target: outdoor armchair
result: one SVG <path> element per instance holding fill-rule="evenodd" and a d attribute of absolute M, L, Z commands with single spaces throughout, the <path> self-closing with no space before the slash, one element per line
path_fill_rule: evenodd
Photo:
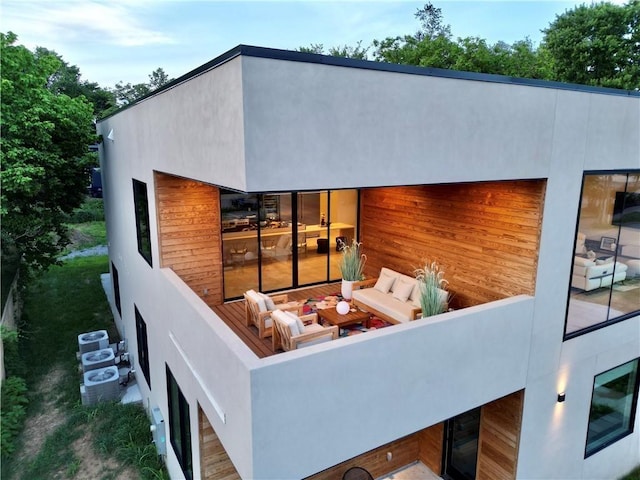
<path fill-rule="evenodd" d="M 278 309 L 302 314 L 302 305 L 297 302 L 288 300 L 287 294 L 268 295 L 252 290 L 250 290 L 244 293 L 245 307 L 245 320 L 246 326 L 255 325 L 258 330 L 258 334 L 261 339 L 268 337 L 272 334 L 272 314 L 274 310 Z"/>

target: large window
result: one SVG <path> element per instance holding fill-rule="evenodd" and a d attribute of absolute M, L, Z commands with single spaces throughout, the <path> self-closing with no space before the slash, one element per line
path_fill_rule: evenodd
<path fill-rule="evenodd" d="M 136 227 L 138 251 L 151 266 L 152 264 L 149 211 L 147 188 L 146 184 L 137 180 L 133 179 L 133 189 Z"/>
<path fill-rule="evenodd" d="M 565 336 L 569 338 L 626 318 L 640 311 L 640 172 L 610 173 L 586 173 L 584 177 L 575 244 Z"/>
<path fill-rule="evenodd" d="M 586 444 L 585 458 L 604 448 L 625 436 L 633 432 L 634 419 L 638 393 L 638 365 L 640 360 L 636 359 L 595 376 Z"/>
<path fill-rule="evenodd" d="M 338 239 L 348 242 L 357 236 L 358 190 L 350 190 L 249 194 L 221 190 L 221 224 L 223 244 L 224 272 L 224 297 L 228 299 L 239 297 L 247 290 L 252 289 L 269 292 L 340 279 L 338 261 L 340 256 L 337 250 Z"/>
<path fill-rule="evenodd" d="M 182 470 L 184 475 L 187 480 L 191 480 L 193 477 L 189 406 L 168 366 L 166 368 L 168 398 L 170 441 Z"/>
<path fill-rule="evenodd" d="M 151 387 L 150 378 L 150 368 L 148 350 L 147 330 L 147 326 L 137 307 L 134 306 L 135 311 L 136 331 L 138 358 L 138 363 L 143 373 L 149 387 Z"/>

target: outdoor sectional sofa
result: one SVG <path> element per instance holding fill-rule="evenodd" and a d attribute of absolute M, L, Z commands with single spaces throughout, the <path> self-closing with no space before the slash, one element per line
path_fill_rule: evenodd
<path fill-rule="evenodd" d="M 420 288 L 416 279 L 384 267 L 380 271 L 379 277 L 354 283 L 352 295 L 353 304 L 362 310 L 369 312 L 387 321 L 395 324 L 408 322 L 421 317 L 420 294 Z M 446 304 L 447 292 L 441 289 L 441 297 Z"/>

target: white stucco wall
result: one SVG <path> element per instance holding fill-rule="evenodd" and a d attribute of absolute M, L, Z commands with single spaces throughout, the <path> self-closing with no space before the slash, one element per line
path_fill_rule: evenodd
<path fill-rule="evenodd" d="M 199 471 L 197 407 L 200 403 L 244 479 L 307 475 L 384 443 L 526 386 L 518 478 L 612 478 L 640 462 L 638 416 L 635 433 L 584 460 L 584 446 L 593 376 L 640 355 L 640 321 L 637 317 L 563 343 L 562 338 L 582 174 L 586 170 L 640 169 L 640 99 L 556 89 L 411 75 L 242 56 L 99 123 L 110 258 L 119 271 L 123 316 L 117 323 L 135 353 L 134 301 L 148 324 L 152 389 L 146 404 L 159 406 L 168 423 L 164 363 L 168 363 L 190 405 L 194 472 Z M 451 313 L 428 325 L 412 324 L 260 361 L 169 271 L 158 269 L 157 223 L 151 222 L 153 269 L 137 252 L 131 178 L 148 184 L 151 220 L 157 218 L 152 171 L 156 170 L 240 190 L 256 191 L 334 188 L 533 178 L 547 178 L 535 298 L 511 300 L 497 310 Z M 181 477 L 172 452 L 167 459 L 173 478 Z M 568 401 L 557 405 L 556 394 L 565 387 Z M 374 366 L 347 370 L 344 365 Z M 283 454 L 295 450 L 295 462 Z"/>
<path fill-rule="evenodd" d="M 525 383 L 532 317 L 533 298 L 520 296 L 335 341 L 263 359 L 260 367 L 252 371 L 252 399 L 255 471 L 260 473 L 260 478 L 302 478 L 359 454 L 523 388 Z"/>

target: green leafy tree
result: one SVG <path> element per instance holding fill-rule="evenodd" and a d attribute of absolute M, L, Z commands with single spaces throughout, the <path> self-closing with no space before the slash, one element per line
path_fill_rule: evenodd
<path fill-rule="evenodd" d="M 369 47 L 362 47 L 362 41 L 359 41 L 355 47 L 346 45 L 343 46 L 329 47 L 327 54 L 332 56 L 357 59 L 365 60 L 368 59 L 368 53 Z M 310 47 L 301 47 L 297 49 L 299 52 L 318 54 L 325 54 L 324 48 L 323 44 L 310 44 Z"/>
<path fill-rule="evenodd" d="M 56 94 L 64 94 L 72 98 L 83 96 L 93 105 L 94 111 L 94 115 L 98 118 L 102 116 L 105 111 L 113 108 L 116 104 L 116 100 L 113 92 L 102 88 L 96 83 L 82 80 L 80 71 L 78 67 L 74 65 L 70 65 L 62 59 L 62 57 L 55 52 L 42 47 L 37 47 L 34 53 L 36 58 L 52 56 L 58 59 L 60 66 L 49 78 L 47 84 L 48 88 Z"/>
<path fill-rule="evenodd" d="M 149 76 L 149 81 L 148 86 L 151 91 L 155 90 L 168 83 L 172 80 L 164 71 L 162 68 L 158 68 L 152 72 Z"/>
<path fill-rule="evenodd" d="M 2 250 L 16 250 L 22 257 L 25 265 L 34 269 L 44 269 L 56 262 L 56 256 L 68 242 L 67 231 L 63 223 L 67 215 L 80 205 L 85 195 L 89 167 L 95 164 L 95 156 L 89 155 L 88 146 L 97 140 L 93 123 L 93 107 L 83 96 L 71 97 L 63 93 L 56 93 L 49 88 L 51 78 L 60 68 L 60 60 L 54 55 L 37 55 L 20 45 L 16 45 L 17 36 L 11 32 L 0 35 L 0 58 L 2 73 L 1 85 L 0 124 L 1 181 L 2 185 L 0 213 L 2 222 Z"/>
<path fill-rule="evenodd" d="M 113 92 L 117 99 L 118 105 L 122 106 L 127 105 L 144 96 L 151 92 L 151 90 L 147 84 L 141 83 L 133 85 L 130 83 L 117 82 L 115 86 Z"/>
<path fill-rule="evenodd" d="M 584 4 L 557 16 L 544 32 L 543 46 L 549 53 L 552 63 L 553 75 L 556 80 L 583 84 L 637 90 L 640 86 L 640 0 L 631 0 L 625 5 L 616 5 L 608 3 Z"/>
<path fill-rule="evenodd" d="M 451 38 L 451 32 L 450 25 L 443 23 L 443 17 L 441 9 L 433 6 L 431 2 L 427 2 L 422 8 L 418 9 L 414 16 L 420 21 L 421 29 L 413 36 L 418 40 L 422 40 L 426 38 L 434 39 L 440 37 Z"/>
<path fill-rule="evenodd" d="M 113 91 L 119 106 L 127 105 L 148 94 L 173 80 L 169 78 L 162 68 L 158 68 L 149 75 L 149 82 L 136 84 L 117 82 Z M 106 114 L 111 113 L 114 109 L 113 109 Z"/>

